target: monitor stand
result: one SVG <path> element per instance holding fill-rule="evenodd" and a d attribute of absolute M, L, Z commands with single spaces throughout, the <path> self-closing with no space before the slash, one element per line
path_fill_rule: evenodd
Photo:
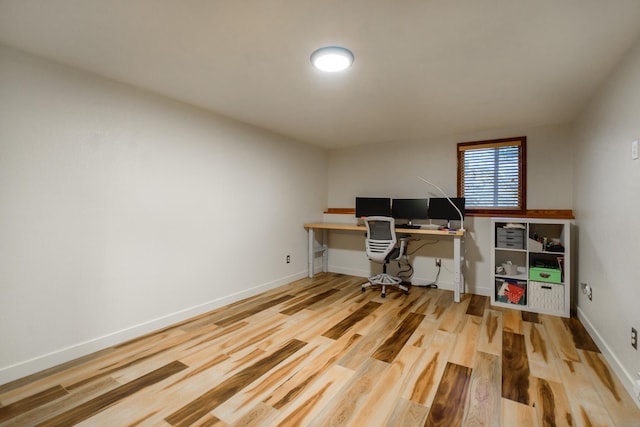
<path fill-rule="evenodd" d="M 424 224 L 420 227 L 424 229 L 437 230 L 440 226 L 436 224 L 433 224 L 431 220 L 429 220 L 429 224 Z"/>

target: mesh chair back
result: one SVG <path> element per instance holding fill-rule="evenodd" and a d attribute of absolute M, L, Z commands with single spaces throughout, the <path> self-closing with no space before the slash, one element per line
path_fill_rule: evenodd
<path fill-rule="evenodd" d="M 365 224 L 367 228 L 366 247 L 367 256 L 373 261 L 381 263 L 385 263 L 386 257 L 393 251 L 397 241 L 395 230 L 395 221 L 393 217 L 374 216 L 364 218 Z"/>

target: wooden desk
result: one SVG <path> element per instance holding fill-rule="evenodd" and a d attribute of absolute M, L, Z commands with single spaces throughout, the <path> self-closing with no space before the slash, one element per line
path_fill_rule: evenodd
<path fill-rule="evenodd" d="M 328 272 L 328 231 L 334 230 L 351 231 L 366 233 L 366 227 L 363 225 L 330 223 L 309 223 L 303 225 L 308 231 L 308 276 L 312 278 L 315 271 L 315 257 L 317 253 L 322 253 L 322 272 Z M 396 233 L 402 233 L 417 236 L 424 236 L 440 238 L 452 238 L 454 249 L 454 302 L 460 302 L 460 296 L 465 290 L 464 276 L 463 272 L 464 250 L 464 231 L 456 231 L 425 229 L 412 229 L 396 228 Z M 315 230 L 322 230 L 322 241 L 320 245 L 316 247 L 315 242 Z"/>

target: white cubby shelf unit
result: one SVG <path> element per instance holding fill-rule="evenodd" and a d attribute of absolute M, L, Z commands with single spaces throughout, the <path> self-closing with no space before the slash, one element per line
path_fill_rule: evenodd
<path fill-rule="evenodd" d="M 571 220 L 557 219 L 519 218 L 501 217 L 491 219 L 492 248 L 491 253 L 491 281 L 493 288 L 491 294 L 492 305 L 545 314 L 550 314 L 565 317 L 570 317 L 571 279 Z"/>

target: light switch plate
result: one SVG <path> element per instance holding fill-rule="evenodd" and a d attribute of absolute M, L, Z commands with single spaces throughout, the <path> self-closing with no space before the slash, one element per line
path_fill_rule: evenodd
<path fill-rule="evenodd" d="M 638 159 L 639 155 L 638 148 L 638 140 L 634 140 L 633 142 L 632 140 L 631 152 L 631 156 L 633 160 L 634 160 Z"/>

